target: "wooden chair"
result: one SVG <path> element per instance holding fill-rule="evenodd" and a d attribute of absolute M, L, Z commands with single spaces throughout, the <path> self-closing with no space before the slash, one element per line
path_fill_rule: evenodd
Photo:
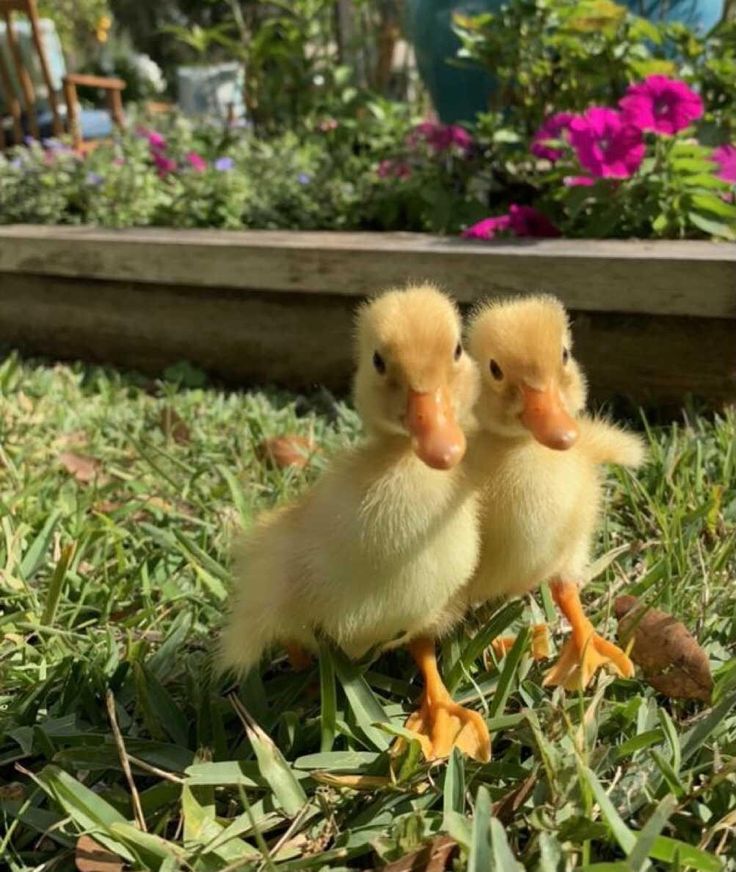
<path fill-rule="evenodd" d="M 6 110 L 12 119 L 13 142 L 20 145 L 27 134 L 39 140 L 44 133 L 39 117 L 37 96 L 31 75 L 25 65 L 19 37 L 14 22 L 14 12 L 29 19 L 31 37 L 40 65 L 41 76 L 46 87 L 50 125 L 46 135 L 60 136 L 66 131 L 71 132 L 74 148 L 83 149 L 85 137 L 83 120 L 80 116 L 77 93 L 77 87 L 99 88 L 107 92 L 108 109 L 113 121 L 121 130 L 124 126 L 122 94 L 126 82 L 118 78 L 71 74 L 62 75 L 62 83 L 66 112 L 61 109 L 58 90 L 55 86 L 45 48 L 36 0 L 0 0 L 0 14 L 5 23 L 5 34 L 18 88 L 18 94 L 4 55 L 0 50 L 0 82 Z M 4 118 L 0 118 L 0 149 L 4 149 L 7 143 Z"/>

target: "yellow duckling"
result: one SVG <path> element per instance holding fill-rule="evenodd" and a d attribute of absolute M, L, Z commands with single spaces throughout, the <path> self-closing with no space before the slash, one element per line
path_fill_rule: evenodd
<path fill-rule="evenodd" d="M 265 650 L 277 642 L 315 650 L 315 631 L 324 633 L 355 658 L 378 646 L 385 648 L 407 642 L 426 682 L 421 710 L 409 724 L 420 733 L 427 757 L 446 756 L 454 743 L 480 759 L 489 759 L 489 733 L 479 714 L 456 705 L 441 682 L 432 640 L 461 617 L 462 603 L 451 609 L 448 603 L 471 577 L 479 554 L 476 497 L 460 465 L 467 443 L 458 421 L 469 415 L 477 395 L 477 369 L 461 345 L 461 325 L 455 305 L 435 288 L 424 286 L 388 292 L 362 307 L 357 317 L 355 400 L 367 432 L 365 442 L 337 457 L 312 489 L 300 500 L 265 517 L 238 544 L 231 614 L 221 641 L 222 666 L 244 672 L 258 663 Z"/>
<path fill-rule="evenodd" d="M 644 460 L 644 447 L 638 436 L 623 431 L 605 421 L 581 415 L 586 399 L 586 383 L 580 367 L 572 357 L 571 336 L 567 315 L 560 301 L 548 296 L 534 296 L 489 304 L 475 315 L 469 329 L 469 351 L 481 369 L 481 390 L 476 410 L 479 430 L 471 439 L 466 462 L 468 473 L 480 488 L 481 516 L 481 555 L 477 569 L 464 594 L 468 606 L 502 596 L 520 595 L 549 580 L 555 602 L 571 624 L 572 634 L 555 666 L 547 673 L 545 684 L 577 688 L 586 686 L 599 668 L 607 663 L 621 676 L 633 675 L 633 664 L 622 650 L 597 634 L 582 608 L 577 588 L 584 582 L 600 508 L 601 486 L 598 467 L 606 462 L 636 467 Z"/>

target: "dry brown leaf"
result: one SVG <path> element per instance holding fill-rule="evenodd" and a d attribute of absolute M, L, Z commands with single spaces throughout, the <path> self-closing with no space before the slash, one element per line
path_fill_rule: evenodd
<path fill-rule="evenodd" d="M 697 699 L 710 703 L 713 683 L 708 657 L 695 639 L 682 623 L 664 611 L 639 606 L 637 598 L 632 596 L 621 596 L 615 602 L 614 607 L 618 622 L 618 637 L 625 648 L 633 637 L 633 646 L 630 653 L 631 659 L 641 668 L 645 680 L 657 691 L 671 698 L 680 699 Z"/>
<path fill-rule="evenodd" d="M 72 452 L 62 452 L 59 456 L 59 460 L 66 470 L 78 481 L 85 484 L 90 483 L 100 476 L 101 462 L 97 459 L 89 456 L 76 454 Z"/>
<path fill-rule="evenodd" d="M 257 455 L 263 461 L 267 461 L 279 468 L 296 467 L 303 468 L 308 464 L 310 457 L 317 449 L 313 441 L 306 437 L 298 435 L 285 435 L 287 436 L 273 437 L 265 440 L 258 446 Z"/>
<path fill-rule="evenodd" d="M 77 841 L 75 855 L 76 868 L 81 872 L 122 872 L 124 865 L 120 857 L 111 852 L 88 835 L 81 835 Z"/>
<path fill-rule="evenodd" d="M 178 413 L 171 407 L 165 406 L 162 410 L 159 422 L 160 427 L 168 439 L 173 439 L 177 444 L 186 445 L 191 442 L 191 434 L 188 426 Z"/>
<path fill-rule="evenodd" d="M 426 845 L 383 867 L 381 872 L 443 872 L 450 867 L 450 863 L 458 850 L 458 843 L 449 836 L 439 836 Z"/>
<path fill-rule="evenodd" d="M 525 802 L 532 792 L 539 779 L 537 773 L 533 772 L 513 790 L 498 800 L 493 805 L 493 815 L 499 819 L 502 824 L 509 824 L 514 818 L 517 811 Z"/>
<path fill-rule="evenodd" d="M 56 441 L 57 446 L 60 448 L 77 448 L 82 447 L 88 443 L 88 438 L 87 433 L 83 430 L 76 430 L 60 434 Z"/>
<path fill-rule="evenodd" d="M 25 797 L 25 789 L 24 785 L 18 782 L 11 782 L 0 786 L 0 800 L 15 801 L 22 801 Z"/>

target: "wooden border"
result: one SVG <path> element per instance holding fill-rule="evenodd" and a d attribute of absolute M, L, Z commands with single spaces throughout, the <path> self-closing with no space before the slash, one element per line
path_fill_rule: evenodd
<path fill-rule="evenodd" d="M 452 290 L 466 307 L 489 294 L 545 291 L 557 293 L 572 310 L 576 353 L 589 375 L 593 395 L 600 400 L 620 394 L 643 404 L 680 404 L 687 393 L 719 403 L 736 401 L 736 247 L 701 243 L 578 242 L 554 240 L 532 245 L 487 245 L 401 234 L 233 233 L 159 230 L 114 232 L 86 228 L 0 227 L 0 341 L 34 354 L 118 364 L 154 374 L 184 358 L 222 379 L 238 382 L 279 383 L 294 388 L 347 388 L 352 370 L 351 343 L 353 313 L 358 298 L 391 285 L 429 278 Z"/>
<path fill-rule="evenodd" d="M 617 312 L 709 318 L 736 318 L 736 245 L 694 241 L 640 241 L 520 240 L 516 242 L 486 243 L 413 234 L 259 231 L 240 232 L 154 229 L 115 231 L 84 227 L 0 227 L 0 272 L 219 289 L 361 296 L 408 281 L 432 281 L 451 291 L 462 302 L 472 302 L 487 295 L 545 292 L 559 296 L 568 307 L 581 311 Z"/>

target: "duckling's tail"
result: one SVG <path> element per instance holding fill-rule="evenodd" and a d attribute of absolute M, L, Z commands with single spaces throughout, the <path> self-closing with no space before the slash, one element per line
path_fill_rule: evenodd
<path fill-rule="evenodd" d="M 646 458 L 646 449 L 643 439 L 637 434 L 627 431 L 604 419 L 598 418 L 583 418 L 580 422 L 580 432 L 579 447 L 597 464 L 616 464 L 632 468 L 637 468 L 643 464 Z"/>
<path fill-rule="evenodd" d="M 233 552 L 233 589 L 229 613 L 219 640 L 216 660 L 218 671 L 222 673 L 230 670 L 241 676 L 257 665 L 266 651 L 276 643 L 289 638 L 288 625 L 288 587 L 287 560 L 278 522 L 281 512 L 274 512 L 264 519 L 248 534 L 241 534 L 235 542 Z"/>

